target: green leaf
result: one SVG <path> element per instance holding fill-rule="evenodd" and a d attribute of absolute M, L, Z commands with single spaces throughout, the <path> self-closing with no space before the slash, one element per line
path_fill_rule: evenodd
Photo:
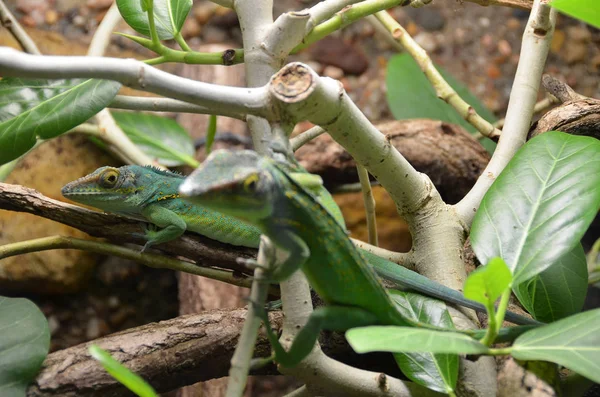
<path fill-rule="evenodd" d="M 600 205 L 600 141 L 592 137 L 576 136 L 553 131 L 536 136 L 521 148 L 492 185 L 483 199 L 472 224 L 471 241 L 474 251 L 481 262 L 486 263 L 493 257 L 502 257 L 513 273 L 513 285 L 518 285 L 542 272 L 575 247 L 596 215 Z"/>
<path fill-rule="evenodd" d="M 99 361 L 106 371 L 113 377 L 137 395 L 141 397 L 158 397 L 158 396 L 152 387 L 142 378 L 128 369 L 116 360 L 107 352 L 96 345 L 90 345 L 89 351 L 93 358 Z"/>
<path fill-rule="evenodd" d="M 581 244 L 577 244 L 575 248 L 561 257 L 548 268 L 533 278 L 519 285 L 514 287 L 514 291 L 519 300 L 527 310 L 535 319 L 545 322 L 552 322 L 580 312 L 583 307 L 587 291 L 588 275 L 585 253 Z"/>
<path fill-rule="evenodd" d="M 82 123 L 106 107 L 115 96 L 121 85 L 116 82 L 103 80 L 81 79 L 57 80 L 38 80 L 14 78 L 5 78 L 0 81 L 0 149 L 0 165 L 20 157 L 35 145 L 37 139 L 49 139 L 57 136 Z"/>
<path fill-rule="evenodd" d="M 209 117 L 209 121 L 206 134 L 206 141 L 205 148 L 207 155 L 208 153 L 209 155 L 212 150 L 212 145 L 213 145 L 216 134 L 217 128 L 217 116 L 215 115 L 210 115 Z"/>
<path fill-rule="evenodd" d="M 397 353 L 420 352 L 466 354 L 486 354 L 489 350 L 486 346 L 466 335 L 459 333 L 448 332 L 397 326 L 369 326 L 350 329 L 346 333 L 346 338 L 353 349 L 358 353 L 365 353 L 379 351 Z"/>
<path fill-rule="evenodd" d="M 122 128 L 126 135 L 149 156 L 158 160 L 158 162 L 166 166 L 177 166 L 186 164 L 196 168 L 199 164 L 193 157 L 195 152 L 192 140 L 185 129 L 172 119 L 148 114 L 128 112 L 113 112 L 113 116 L 118 125 Z"/>
<path fill-rule="evenodd" d="M 5 397 L 24 397 L 28 386 L 38 373 L 43 361 L 48 353 L 50 342 L 50 334 L 48 324 L 45 317 L 36 305 L 27 299 L 19 298 L 9 298 L 0 296 L 0 396 Z"/>
<path fill-rule="evenodd" d="M 464 289 L 464 296 L 488 306 L 493 304 L 502 294 L 509 287 L 512 280 L 512 275 L 506 263 L 500 258 L 492 258 L 485 266 L 481 266 L 470 274 L 465 282 Z"/>
<path fill-rule="evenodd" d="M 446 393 L 453 392 L 457 381 L 459 365 L 459 357 L 454 354 L 434 354 L 426 351 L 425 353 L 394 354 L 395 359 L 403 373 L 411 380 L 430 389 Z M 394 290 L 389 290 L 390 295 L 402 315 L 413 320 L 446 328 L 455 328 L 445 303 L 413 293 Z"/>
<path fill-rule="evenodd" d="M 192 6 L 192 0 L 154 0 L 153 7 L 153 11 L 155 19 L 155 24 L 158 36 L 160 40 L 166 40 L 171 39 L 180 32 L 184 22 Z M 150 37 L 150 32 L 147 13 L 143 9 L 143 3 L 139 0 L 117 0 L 117 5 L 120 13 L 128 25 L 140 34 Z"/>
<path fill-rule="evenodd" d="M 537 360 L 553 362 L 564 366 L 600 384 L 600 309 L 596 309 L 562 319 L 554 323 L 529 331 L 517 338 L 512 347 L 511 355 L 520 360 Z"/>
<path fill-rule="evenodd" d="M 449 105 L 437 97 L 434 89 L 429 81 L 425 76 L 416 62 L 409 54 L 400 54 L 391 58 L 387 67 L 386 80 L 388 104 L 395 118 L 401 120 L 419 118 L 426 118 L 443 121 L 461 126 L 471 133 L 476 131 L 474 127 L 466 121 Z M 459 96 L 475 109 L 480 116 L 492 123 L 496 121 L 494 115 L 461 83 L 439 67 L 436 67 L 442 75 Z M 493 152 L 496 144 L 487 138 L 481 142 L 488 151 Z"/>
<path fill-rule="evenodd" d="M 554 0 L 549 4 L 563 13 L 581 20 L 600 29 L 600 5 L 598 0 Z"/>

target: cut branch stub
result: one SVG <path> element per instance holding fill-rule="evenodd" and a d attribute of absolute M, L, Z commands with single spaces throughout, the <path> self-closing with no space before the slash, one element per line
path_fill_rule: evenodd
<path fill-rule="evenodd" d="M 271 89 L 271 93 L 276 96 L 279 100 L 285 103 L 295 103 L 305 100 L 314 90 L 316 86 L 313 76 L 319 77 L 309 67 L 301 63 L 296 62 L 290 64 L 283 68 L 276 74 L 272 78 L 270 83 Z"/>

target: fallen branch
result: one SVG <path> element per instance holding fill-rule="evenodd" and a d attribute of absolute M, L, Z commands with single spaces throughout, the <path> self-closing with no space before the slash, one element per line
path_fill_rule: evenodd
<path fill-rule="evenodd" d="M 248 310 L 239 308 L 228 310 L 214 310 L 195 315 L 189 315 L 130 329 L 50 354 L 46 359 L 39 375 L 27 392 L 27 397 L 74 397 L 99 396 L 110 397 L 131 396 L 130 392 L 104 371 L 98 362 L 91 358 L 87 348 L 93 343 L 108 351 L 119 361 L 151 383 L 158 392 L 165 392 L 202 381 L 225 377 Z M 352 352 L 341 334 L 327 333 L 320 341 L 326 353 L 340 360 L 358 362 L 361 367 L 372 367 L 398 376 L 397 368 L 390 354 L 359 356 Z M 270 346 L 265 334 L 260 332 L 254 352 L 254 357 L 267 357 L 270 353 Z M 281 329 L 283 312 L 271 312 L 269 318 L 274 329 Z M 252 373 L 256 375 L 278 374 L 273 364 Z"/>
<path fill-rule="evenodd" d="M 133 243 L 143 245 L 146 240 L 141 236 L 134 235 L 143 232 L 146 222 L 139 221 L 112 214 L 97 212 L 49 198 L 32 189 L 17 185 L 0 183 L 0 209 L 29 213 L 59 222 L 76 228 L 96 237 L 101 237 L 120 243 Z M 158 248 L 162 251 L 175 255 L 180 255 L 196 261 L 198 266 L 217 267 L 246 273 L 250 271 L 236 262 L 236 258 L 241 257 L 249 258 L 254 257 L 256 251 L 248 248 L 233 246 L 221 243 L 196 234 L 188 233 L 180 238 L 167 243 L 161 244 Z"/>

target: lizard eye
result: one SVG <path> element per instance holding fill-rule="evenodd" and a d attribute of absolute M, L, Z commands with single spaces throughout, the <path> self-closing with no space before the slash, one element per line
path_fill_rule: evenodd
<path fill-rule="evenodd" d="M 254 192 L 256 189 L 258 182 L 259 179 L 258 174 L 252 174 L 245 179 L 243 183 L 244 190 L 247 192 Z"/>
<path fill-rule="evenodd" d="M 118 171 L 114 170 L 108 170 L 102 174 L 100 179 L 100 183 L 103 187 L 110 188 L 114 187 L 117 182 L 119 175 Z"/>

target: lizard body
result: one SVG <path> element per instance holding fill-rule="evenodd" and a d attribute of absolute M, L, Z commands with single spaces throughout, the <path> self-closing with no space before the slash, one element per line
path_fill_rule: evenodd
<path fill-rule="evenodd" d="M 182 175 L 148 166 L 127 165 L 119 168 L 109 167 L 102 167 L 87 175 L 62 187 L 62 194 L 71 200 L 107 211 L 147 221 L 161 230 L 147 229 L 145 236 L 147 240 L 144 250 L 151 246 L 175 239 L 186 231 L 192 231 L 218 241 L 234 245 L 258 248 L 261 232 L 258 227 L 242 221 L 235 217 L 197 205 L 193 205 L 181 199 L 178 190 L 185 179 Z M 481 304 L 468 300 L 459 292 L 432 281 L 425 277 L 363 250 L 359 250 L 381 277 L 393 282 L 401 288 L 407 288 L 449 302 L 485 312 L 485 308 Z M 340 228 L 345 233 L 341 212 L 327 191 L 309 178 L 308 183 L 302 180 L 302 186 L 313 183 L 309 191 L 318 193 L 317 201 L 326 209 L 328 222 L 332 216 L 340 224 Z M 520 324 L 533 324 L 532 320 L 507 312 L 506 319 Z M 301 174 L 306 177 L 319 177 L 309 174 Z M 292 179 L 297 187 L 296 178 Z M 285 174 L 290 175 L 289 169 Z"/>
<path fill-rule="evenodd" d="M 285 261 L 269 274 L 269 279 L 279 281 L 284 280 L 301 267 L 313 288 L 328 306 L 317 308 L 310 316 L 307 323 L 299 332 L 288 351 L 284 350 L 270 326 L 267 318 L 263 318 L 277 361 L 284 366 L 294 366 L 310 352 L 321 329 L 344 330 L 354 327 L 370 325 L 423 325 L 402 315 L 362 254 L 348 238 L 346 231 L 328 210 L 321 205 L 314 195 L 300 185 L 276 162 L 251 151 L 215 151 L 207 159 L 180 187 L 180 192 L 184 198 L 198 205 L 205 206 L 238 218 L 257 227 L 277 246 L 289 253 Z M 415 273 L 402 269 L 412 274 L 406 277 L 413 280 Z"/>
<path fill-rule="evenodd" d="M 146 229 L 147 242 L 143 250 L 153 245 L 172 240 L 178 237 L 187 230 L 195 232 L 215 240 L 230 244 L 257 248 L 260 240 L 260 232 L 251 225 L 244 224 L 240 220 L 206 208 L 193 205 L 180 199 L 178 189 L 184 179 L 182 175 L 148 166 L 129 165 L 118 168 L 110 167 L 102 167 L 90 174 L 67 184 L 62 189 L 63 196 L 77 202 L 99 208 L 106 211 L 144 219 L 163 229 L 157 230 Z"/>

